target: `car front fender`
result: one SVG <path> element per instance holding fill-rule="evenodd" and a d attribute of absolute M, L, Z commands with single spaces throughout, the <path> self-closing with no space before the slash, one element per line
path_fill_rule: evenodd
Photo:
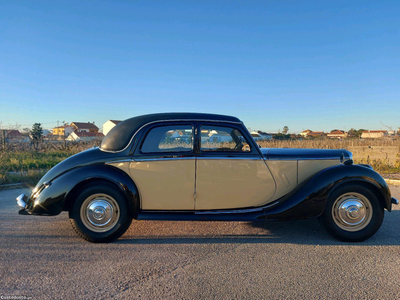
<path fill-rule="evenodd" d="M 300 219 L 318 217 L 324 212 L 327 199 L 332 192 L 337 188 L 346 184 L 360 184 L 372 189 L 377 196 L 383 207 L 390 211 L 392 203 L 390 191 L 384 179 L 370 167 L 363 165 L 346 165 L 342 164 L 325 169 L 313 176 L 310 180 L 303 184 L 287 195 L 279 199 L 276 204 L 270 208 L 265 209 L 266 219 Z"/>
<path fill-rule="evenodd" d="M 106 165 L 93 165 L 74 168 L 50 181 L 46 185 L 38 194 L 33 193 L 28 203 L 28 213 L 32 214 L 47 215 L 56 215 L 60 213 L 64 210 L 69 210 L 72 206 L 75 197 L 74 193 L 78 192 L 81 187 L 88 183 L 95 181 L 105 181 L 110 182 L 123 191 L 126 196 L 131 216 L 134 217 L 138 210 L 139 204 L 139 194 L 136 186 L 130 177 L 124 172 L 112 166 Z"/>

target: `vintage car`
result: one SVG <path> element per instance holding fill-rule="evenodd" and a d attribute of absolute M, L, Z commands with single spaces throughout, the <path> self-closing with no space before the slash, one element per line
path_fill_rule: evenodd
<path fill-rule="evenodd" d="M 86 150 L 63 161 L 50 170 L 38 183 L 29 196 L 20 195 L 17 199 L 21 214 L 46 215 L 56 215 L 63 211 L 68 211 L 72 225 L 79 236 L 91 242 L 108 242 L 119 238 L 130 226 L 132 219 L 143 220 L 247 221 L 287 220 L 294 219 L 318 218 L 327 231 L 338 240 L 356 242 L 365 240 L 375 234 L 380 227 L 384 216 L 384 209 L 391 211 L 392 204 L 399 204 L 392 196 L 383 178 L 369 166 L 353 164 L 351 152 L 344 150 L 287 149 L 260 148 L 240 120 L 230 116 L 194 113 L 162 113 L 134 117 L 121 122 L 108 133 L 100 147 Z"/>

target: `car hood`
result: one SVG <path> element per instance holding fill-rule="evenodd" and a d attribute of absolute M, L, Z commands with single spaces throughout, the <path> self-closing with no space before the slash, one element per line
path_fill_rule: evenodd
<path fill-rule="evenodd" d="M 286 148 L 260 148 L 261 151 L 265 159 L 270 160 L 307 160 L 314 159 L 318 160 L 322 159 L 331 160 L 339 160 L 344 161 L 352 159 L 352 154 L 350 151 L 343 149 L 338 150 L 336 149 L 308 149 Z"/>
<path fill-rule="evenodd" d="M 62 174 L 74 168 L 87 165 L 100 164 L 117 159 L 121 156 L 116 154 L 102 151 L 98 148 L 92 148 L 74 155 L 66 159 L 55 166 L 44 175 L 35 187 L 39 188 L 44 182 L 48 182 L 53 180 Z"/>

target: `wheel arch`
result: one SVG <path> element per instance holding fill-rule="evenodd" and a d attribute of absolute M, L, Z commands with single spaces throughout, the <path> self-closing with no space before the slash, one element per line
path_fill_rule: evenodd
<path fill-rule="evenodd" d="M 67 193 L 65 197 L 65 201 L 63 210 L 70 212 L 75 202 L 78 193 L 87 186 L 91 184 L 98 183 L 106 183 L 110 184 L 123 193 L 127 202 L 130 217 L 135 218 L 137 217 L 139 206 L 139 198 L 136 186 L 132 180 L 132 186 L 128 185 L 122 183 L 106 177 L 100 176 L 96 176 L 85 179 L 79 182 Z"/>
<path fill-rule="evenodd" d="M 118 187 L 124 194 L 128 203 L 129 214 L 131 218 L 136 218 L 139 207 L 139 194 L 136 185 L 128 174 L 119 169 L 112 166 L 104 165 L 90 165 L 74 168 L 60 175 L 49 182 L 48 184 L 32 202 L 34 201 L 34 205 L 30 208 L 29 213 L 43 215 L 56 215 L 63 211 L 72 209 L 71 203 L 73 203 L 75 193 L 86 184 L 98 180 L 103 180 L 111 183 Z"/>
<path fill-rule="evenodd" d="M 371 191 L 378 198 L 380 205 L 388 210 L 391 208 L 385 200 L 385 195 L 384 191 L 380 188 L 373 182 L 372 181 L 358 178 L 352 178 L 350 179 L 342 182 L 336 185 L 334 185 L 327 195 L 327 199 L 328 198 L 336 191 L 341 188 L 348 186 L 355 185 L 359 185 L 364 187 Z"/>

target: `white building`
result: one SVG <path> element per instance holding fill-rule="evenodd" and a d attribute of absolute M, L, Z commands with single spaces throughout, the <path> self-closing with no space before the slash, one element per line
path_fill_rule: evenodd
<path fill-rule="evenodd" d="M 106 135 L 107 135 L 108 132 L 114 127 L 118 124 L 122 122 L 123 121 L 115 120 L 109 120 L 103 124 L 103 134 Z"/>
<path fill-rule="evenodd" d="M 105 137 L 104 136 L 102 133 L 94 132 L 73 132 L 65 139 L 68 141 L 86 141 L 97 140 L 101 140 Z"/>

